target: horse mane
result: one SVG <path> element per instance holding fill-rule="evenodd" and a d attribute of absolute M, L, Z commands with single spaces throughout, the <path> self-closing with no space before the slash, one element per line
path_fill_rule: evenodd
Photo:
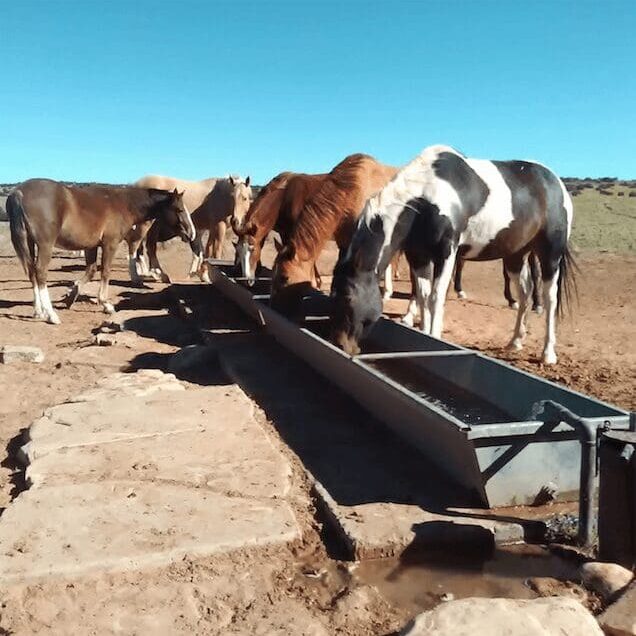
<path fill-rule="evenodd" d="M 435 173 L 433 164 L 441 153 L 451 153 L 463 157 L 463 155 L 453 148 L 445 145 L 434 145 L 426 148 L 404 167 L 376 194 L 367 201 L 361 216 L 368 227 L 373 218 L 378 214 L 390 217 L 392 213 L 399 214 L 410 199 L 426 196 L 433 199 L 435 184 Z"/>
<path fill-rule="evenodd" d="M 341 221 L 345 216 L 357 213 L 353 208 L 355 204 L 355 199 L 360 190 L 361 178 L 369 164 L 382 165 L 369 155 L 359 153 L 348 156 L 333 168 L 319 188 L 306 203 L 288 240 L 288 255 L 299 254 L 300 260 L 311 260 L 317 256 L 317 252 L 324 242 L 331 237 Z"/>
<path fill-rule="evenodd" d="M 261 188 L 257 195 L 252 202 L 243 222 L 243 227 L 246 227 L 249 222 L 269 211 L 268 208 L 261 208 L 260 204 L 265 197 L 277 190 L 284 189 L 291 178 L 295 176 L 297 173 L 286 171 L 280 173 L 271 179 L 265 186 Z"/>

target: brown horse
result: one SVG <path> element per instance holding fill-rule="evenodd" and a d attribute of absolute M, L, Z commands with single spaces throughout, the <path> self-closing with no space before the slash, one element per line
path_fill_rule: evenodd
<path fill-rule="evenodd" d="M 202 267 L 202 253 L 201 237 L 205 232 L 209 232 L 208 244 L 206 248 L 206 258 L 213 252 L 220 253 L 227 228 L 228 219 L 236 218 L 242 220 L 247 211 L 251 199 L 250 176 L 243 180 L 239 177 L 217 178 L 210 178 L 199 181 L 191 181 L 156 175 L 148 175 L 135 182 L 136 186 L 169 189 L 176 188 L 183 193 L 183 200 L 187 211 L 194 215 L 197 237 L 191 244 L 193 255 L 190 271 L 191 276 L 197 273 L 205 280 L 208 271 Z M 170 282 L 158 261 L 156 254 L 156 243 L 172 239 L 175 235 L 168 226 L 151 222 L 134 227 L 127 237 L 129 252 L 129 266 L 131 281 L 141 283 L 141 274 L 148 273 L 165 282 Z M 142 256 L 146 243 L 150 262 L 150 272 L 146 266 Z"/>
<path fill-rule="evenodd" d="M 303 294 L 311 289 L 312 277 L 316 261 L 328 240 L 334 238 L 340 250 L 349 245 L 358 218 L 367 199 L 385 186 L 398 169 L 382 164 L 369 155 L 355 154 L 347 157 L 332 169 L 314 195 L 308 199 L 285 244 L 278 254 L 274 267 L 272 287 L 272 306 L 288 315 L 293 315 Z"/>
<path fill-rule="evenodd" d="M 184 239 L 192 240 L 196 231 L 183 205 L 182 193 L 136 187 L 104 186 L 70 187 L 49 179 L 31 179 L 14 188 L 7 201 L 7 210 L 9 217 L 12 242 L 19 258 L 33 286 L 34 296 L 34 317 L 46 319 L 49 323 L 59 324 L 60 320 L 52 306 L 47 287 L 47 271 L 54 246 L 68 250 L 85 250 L 87 266 L 84 276 L 73 285 L 66 298 L 67 307 L 71 306 L 79 294 L 83 285 L 91 279 L 96 271 L 97 247 L 102 247 L 101 282 L 98 299 L 107 313 L 115 311 L 108 301 L 108 290 L 111 266 L 117 247 L 133 226 L 158 218 L 175 229 Z"/>
<path fill-rule="evenodd" d="M 252 194 L 249 177 L 244 181 L 238 176 L 215 180 L 214 184 L 199 206 L 191 212 L 191 218 L 196 230 L 196 237 L 193 243 L 193 258 L 190 270 L 190 276 L 198 275 L 203 282 L 210 282 L 205 260 L 213 256 L 217 259 L 222 258 L 223 244 L 228 223 L 240 224 L 245 216 L 250 206 Z M 151 272 L 165 282 L 171 281 L 162 268 L 157 257 L 157 243 L 171 239 L 175 236 L 174 230 L 156 222 L 147 233 L 147 244 L 150 268 Z M 202 238 L 207 231 L 208 237 L 204 250 L 202 246 Z"/>
<path fill-rule="evenodd" d="M 244 277 L 250 281 L 254 280 L 260 260 L 262 249 L 268 234 L 273 230 L 277 231 L 285 243 L 299 217 L 307 199 L 313 195 L 323 183 L 327 174 L 312 175 L 288 172 L 283 172 L 272 179 L 261 191 L 250 207 L 243 223 L 233 222 L 233 228 L 238 237 L 236 245 L 236 256 Z M 313 274 L 319 278 L 317 271 Z"/>

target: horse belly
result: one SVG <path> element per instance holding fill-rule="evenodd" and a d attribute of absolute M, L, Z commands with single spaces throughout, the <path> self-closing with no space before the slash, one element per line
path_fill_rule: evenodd
<path fill-rule="evenodd" d="M 82 213 L 80 210 L 74 209 L 67 214 L 63 222 L 56 240 L 56 246 L 63 249 L 72 250 L 88 249 L 97 246 L 102 240 L 104 228 L 102 222 L 92 214 L 88 213 Z"/>
<path fill-rule="evenodd" d="M 468 218 L 466 227 L 460 236 L 460 245 L 466 249 L 464 259 L 476 259 L 484 250 L 492 248 L 497 239 L 513 223 L 512 202 L 512 194 L 501 174 L 492 162 L 484 160 L 474 160 L 468 159 L 467 162 L 485 183 L 489 190 L 489 194 L 482 208 L 474 215 Z"/>

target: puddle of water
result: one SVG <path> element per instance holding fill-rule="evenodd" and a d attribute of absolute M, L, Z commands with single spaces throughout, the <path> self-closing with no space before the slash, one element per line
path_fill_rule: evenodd
<path fill-rule="evenodd" d="M 511 420 L 511 416 L 506 412 L 480 397 L 466 390 L 436 376 L 420 367 L 405 360 L 367 360 L 367 364 L 401 384 L 406 388 L 456 418 L 470 425 L 487 424 Z"/>
<path fill-rule="evenodd" d="M 562 559 L 539 546 L 520 545 L 499 548 L 486 558 L 467 554 L 454 555 L 408 554 L 408 549 L 401 557 L 363 561 L 354 569 L 354 578 L 363 584 L 374 586 L 392 604 L 413 613 L 431 609 L 446 599 L 472 597 L 535 598 L 536 594 L 524 582 L 530 577 L 550 577 L 558 579 L 576 578 L 577 566 L 575 562 Z"/>

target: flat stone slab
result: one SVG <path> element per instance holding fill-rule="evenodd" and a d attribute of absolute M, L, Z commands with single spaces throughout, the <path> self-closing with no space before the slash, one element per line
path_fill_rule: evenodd
<path fill-rule="evenodd" d="M 41 349 L 33 346 L 11 345 L 0 346 L 0 363 L 4 364 L 8 364 L 16 362 L 21 362 L 40 363 L 44 361 L 45 355 Z"/>
<path fill-rule="evenodd" d="M 224 496 L 204 490 L 175 485 L 134 482 L 102 482 L 35 488 L 25 492 L 5 511 L 0 524 L 0 579 L 4 584 L 50 577 L 76 576 L 99 571 L 131 571 L 160 566 L 189 557 L 201 557 L 245 547 L 285 543 L 299 538 L 300 530 L 287 502 L 276 500 L 257 500 Z"/>
<path fill-rule="evenodd" d="M 136 373 L 118 373 L 108 376 L 100 381 L 96 386 L 72 398 L 69 402 L 84 402 L 104 399 L 109 400 L 120 398 L 126 396 L 144 396 L 165 391 L 184 391 L 186 387 L 172 374 L 163 372 L 159 370 L 150 369 L 137 371 Z"/>
<path fill-rule="evenodd" d="M 30 442 L 25 454 L 30 462 L 50 452 L 64 448 L 185 432 L 198 432 L 215 429 L 229 433 L 239 425 L 244 426 L 252 417 L 253 405 L 240 390 L 234 386 L 214 387 L 186 392 L 179 384 L 179 392 L 155 391 L 140 397 L 121 397 L 113 399 L 66 403 L 47 409 L 42 417 L 31 425 L 27 434 Z"/>

